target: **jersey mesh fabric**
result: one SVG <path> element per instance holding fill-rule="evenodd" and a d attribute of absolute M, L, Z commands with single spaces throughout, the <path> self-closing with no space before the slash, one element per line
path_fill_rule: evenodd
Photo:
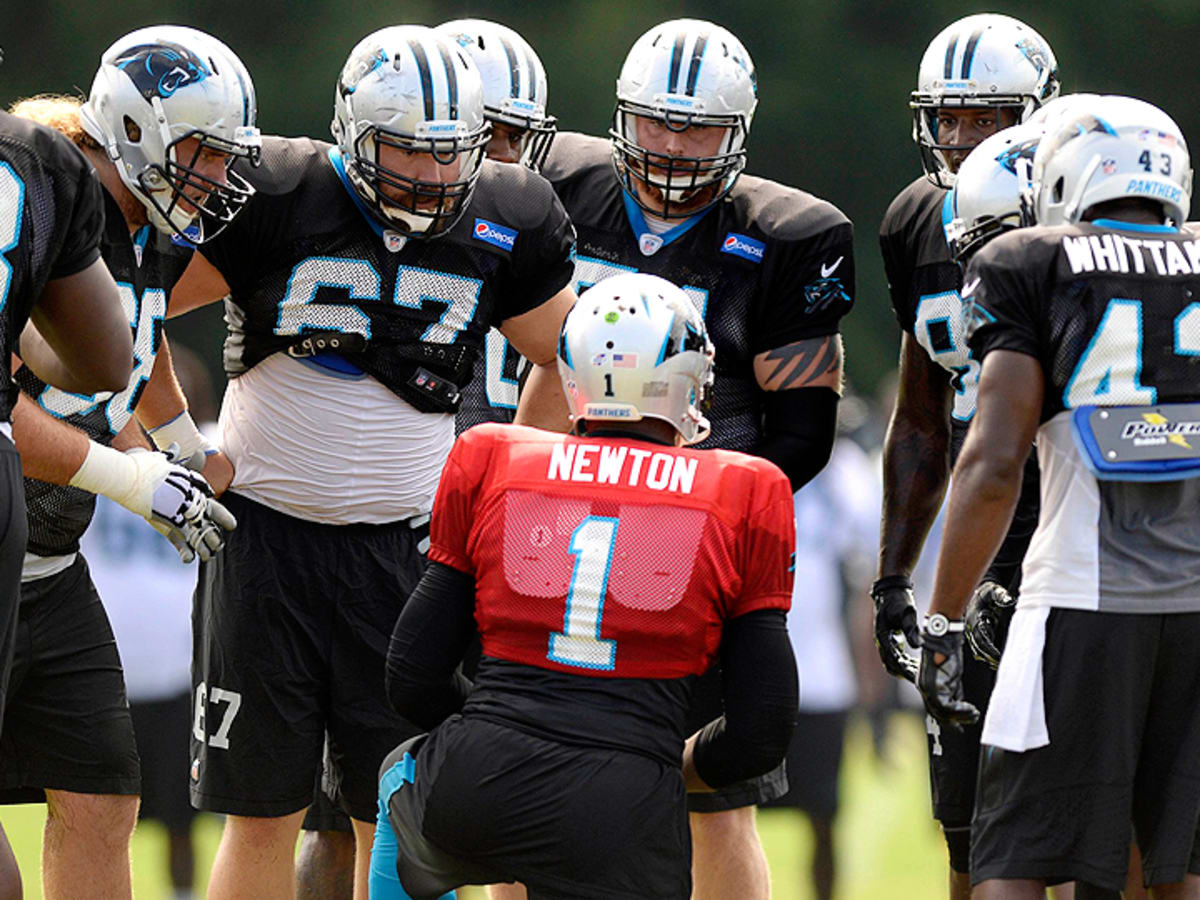
<path fill-rule="evenodd" d="M 677 678 L 705 671 L 716 656 L 723 620 L 758 609 L 790 606 L 790 558 L 794 541 L 790 488 L 782 473 L 763 460 L 725 452 L 670 448 L 634 441 L 564 437 L 515 426 L 482 425 L 463 434 L 451 452 L 435 505 L 429 558 L 475 574 L 477 587 L 476 615 L 485 656 L 580 675 L 617 678 Z"/>
<path fill-rule="evenodd" d="M 51 130 L 0 111 L 0 246 L 5 264 L 0 273 L 0 355 L 8 361 L 31 310 L 49 280 L 76 274 L 99 257 L 98 246 L 104 219 L 99 182 L 90 164 L 66 138 Z M 0 393 L 0 423 L 10 420 L 18 388 L 8 379 Z"/>
<path fill-rule="evenodd" d="M 423 412 L 452 412 L 457 404 L 454 394 L 466 384 L 488 327 L 537 307 L 568 284 L 574 232 L 547 182 L 524 168 L 486 162 L 466 213 L 449 232 L 435 240 L 403 240 L 393 233 L 389 237 L 359 206 L 341 177 L 329 145 L 305 139 L 266 138 L 262 165 L 245 173 L 258 192 L 227 231 L 201 249 L 232 287 L 225 369 L 232 378 L 314 332 L 335 332 L 365 338 L 365 347 L 338 352 Z"/>

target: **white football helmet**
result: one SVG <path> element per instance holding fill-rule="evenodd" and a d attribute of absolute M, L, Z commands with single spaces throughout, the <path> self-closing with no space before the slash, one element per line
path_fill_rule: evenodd
<path fill-rule="evenodd" d="M 702 441 L 711 430 L 706 414 L 713 377 L 714 349 L 700 314 L 679 287 L 656 275 L 629 273 L 606 278 L 585 292 L 565 319 L 559 342 L 558 366 L 573 420 L 581 434 L 585 425 L 616 424 L 654 418 L 670 423 L 688 444 Z"/>
<path fill-rule="evenodd" d="M 1178 125 L 1164 112 L 1146 101 L 1120 96 L 1099 96 L 1089 103 L 1077 103 L 1043 138 L 1034 160 L 1033 183 L 1037 220 L 1040 225 L 1057 225 L 1078 222 L 1089 208 L 1103 202 L 1126 198 L 1141 198 L 1162 205 L 1164 218 L 1181 227 L 1189 213 L 1192 182 L 1189 151 Z"/>
<path fill-rule="evenodd" d="M 1043 133 L 1042 126 L 1031 121 L 1005 129 L 985 139 L 966 158 L 960 166 L 950 200 L 954 218 L 944 227 L 953 260 L 964 262 L 966 257 L 993 237 L 1005 231 L 1034 224 L 1032 205 L 1032 172 L 1034 156 Z"/>
<path fill-rule="evenodd" d="M 536 171 L 543 164 L 556 131 L 557 119 L 547 115 L 548 91 L 545 70 L 535 51 L 521 35 L 506 26 L 480 19 L 461 19 L 442 24 L 435 29 L 461 46 L 476 64 L 482 80 L 485 117 L 494 124 L 501 123 L 524 131 L 520 161 Z"/>
<path fill-rule="evenodd" d="M 241 60 L 221 41 L 199 30 L 181 26 L 160 25 L 135 30 L 116 41 L 103 54 L 88 98 L 79 111 L 81 125 L 105 150 L 127 188 L 146 206 L 151 223 L 159 230 L 198 244 L 222 231 L 254 192 L 250 185 L 228 166 L 240 158 L 257 166 L 261 149 L 261 134 L 255 125 L 256 103 L 253 83 Z M 202 153 L 215 151 L 227 155 L 227 170 L 223 181 L 216 181 L 196 169 Z M 198 139 L 195 148 L 183 152 L 180 144 L 188 138 Z"/>
<path fill-rule="evenodd" d="M 383 28 L 362 39 L 351 52 L 338 79 L 331 129 L 350 181 L 362 201 L 382 223 L 412 237 L 434 237 L 450 229 L 465 210 L 479 173 L 491 126 L 484 117 L 483 94 L 479 72 L 461 46 L 428 27 L 407 25 Z M 379 151 L 386 146 L 429 155 L 439 164 L 439 180 L 412 177 L 382 164 Z"/>
<path fill-rule="evenodd" d="M 952 187 L 954 175 L 945 153 L 971 148 L 947 144 L 938 140 L 938 110 L 944 107 L 993 107 L 1014 109 L 1018 122 L 1024 122 L 1040 105 L 1057 96 L 1060 86 L 1056 59 L 1048 43 L 1034 29 L 1012 17 L 998 14 L 977 14 L 956 21 L 939 33 L 927 48 L 919 66 L 917 90 L 911 94 L 910 105 L 914 115 L 913 138 L 918 146 L 927 176 L 940 187 Z"/>
<path fill-rule="evenodd" d="M 686 218 L 708 208 L 731 190 L 746 161 L 745 143 L 758 101 L 754 65 L 740 41 L 726 29 L 706 21 L 679 18 L 653 27 L 637 40 L 627 56 L 617 82 L 617 103 L 610 135 L 613 141 L 614 163 L 620 183 L 644 210 L 662 218 Z M 681 131 L 693 125 L 725 128 L 726 133 L 716 153 L 710 156 L 674 156 L 648 151 L 638 142 L 637 119 L 641 117 L 657 120 L 673 131 Z M 634 181 L 654 187 L 663 195 L 662 204 L 647 204 L 634 188 Z M 701 207 L 692 204 L 705 189 L 711 193 Z"/>

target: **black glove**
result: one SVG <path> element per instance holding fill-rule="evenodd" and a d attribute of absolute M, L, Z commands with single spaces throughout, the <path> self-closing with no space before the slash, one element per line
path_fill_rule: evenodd
<path fill-rule="evenodd" d="M 969 601 L 964 616 L 965 637 L 976 659 L 986 663 L 994 669 L 998 667 L 1000 658 L 1005 645 L 1009 627 L 1015 608 L 1016 601 L 1005 588 L 993 581 L 984 581 L 977 587 Z"/>
<path fill-rule="evenodd" d="M 876 645 L 883 665 L 889 674 L 915 682 L 919 662 L 908 651 L 904 643 L 905 637 L 912 647 L 921 647 L 921 639 L 918 628 L 911 580 L 899 575 L 880 578 L 872 585 L 871 594 L 875 608 L 874 628 Z"/>
<path fill-rule="evenodd" d="M 944 615 L 937 614 L 929 617 L 922 633 L 922 652 L 916 684 L 921 693 L 927 712 L 943 723 L 959 727 L 977 722 L 980 710 L 963 699 L 962 675 L 963 667 L 963 625 L 961 621 L 949 622 Z M 935 661 L 935 656 L 940 654 L 945 657 L 940 664 Z"/>

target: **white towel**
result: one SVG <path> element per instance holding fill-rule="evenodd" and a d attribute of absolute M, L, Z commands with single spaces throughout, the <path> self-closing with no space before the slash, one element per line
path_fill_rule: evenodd
<path fill-rule="evenodd" d="M 1019 605 L 1013 617 L 985 719 L 981 743 L 1019 752 L 1047 745 L 1050 741 L 1045 718 L 1043 675 L 1043 656 L 1046 623 L 1051 609 L 1044 606 L 1032 607 Z"/>

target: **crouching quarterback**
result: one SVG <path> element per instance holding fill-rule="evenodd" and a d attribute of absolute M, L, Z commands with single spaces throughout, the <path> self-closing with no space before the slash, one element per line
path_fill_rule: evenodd
<path fill-rule="evenodd" d="M 573 436 L 491 423 L 460 435 L 441 478 L 433 515 L 429 567 L 396 624 L 388 654 L 388 697 L 403 716 L 434 731 L 400 745 L 383 765 L 370 896 L 428 898 L 460 885 L 519 880 L 534 898 L 689 898 L 692 888 L 686 790 L 708 791 L 769 771 L 783 759 L 797 708 L 797 678 L 786 627 L 794 533 L 791 486 L 771 462 L 737 452 L 686 448 L 709 432 L 703 409 L 712 379 L 712 350 L 703 321 L 684 292 L 656 275 L 630 274 L 607 279 L 591 289 L 567 317 L 559 343 L 558 366 L 573 415 Z M 684 727 L 696 679 L 720 657 L 725 713 L 688 738 Z M 483 654 L 473 687 L 454 670 L 478 628 Z"/>

